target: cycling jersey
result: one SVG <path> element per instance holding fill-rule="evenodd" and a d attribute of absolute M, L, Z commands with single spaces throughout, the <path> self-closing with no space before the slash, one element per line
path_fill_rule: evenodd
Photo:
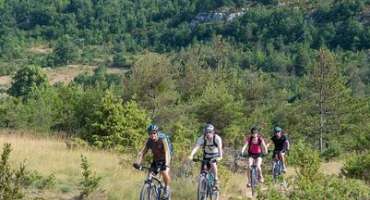
<path fill-rule="evenodd" d="M 147 149 L 151 149 L 153 156 L 154 161 L 161 161 L 166 160 L 166 155 L 165 146 L 164 146 L 167 141 L 163 139 L 159 139 L 156 141 L 154 141 L 150 139 L 148 139 L 146 143 L 146 147 Z"/>
<path fill-rule="evenodd" d="M 282 135 L 279 139 L 275 134 L 271 139 L 274 143 L 275 147 L 274 151 L 281 151 L 285 150 L 286 146 L 287 138 L 285 135 Z"/>

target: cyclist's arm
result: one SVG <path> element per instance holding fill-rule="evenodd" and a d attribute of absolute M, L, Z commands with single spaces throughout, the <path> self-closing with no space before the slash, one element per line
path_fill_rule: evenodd
<path fill-rule="evenodd" d="M 290 144 L 288 139 L 286 139 L 285 144 L 286 151 L 287 150 L 291 149 L 290 148 Z"/>
<path fill-rule="evenodd" d="M 194 155 L 198 150 L 200 147 L 200 145 L 198 144 L 196 144 L 191 153 L 189 157 L 189 159 L 193 159 Z"/>
<path fill-rule="evenodd" d="M 147 144 L 145 144 L 144 148 L 139 152 L 137 158 L 136 162 L 137 164 L 141 164 L 144 157 L 148 150 Z"/>
<path fill-rule="evenodd" d="M 219 158 L 216 160 L 220 160 L 223 158 L 222 143 L 221 137 L 218 145 Z"/>
<path fill-rule="evenodd" d="M 261 143 L 263 150 L 263 151 L 266 155 L 268 152 L 267 146 L 264 140 L 262 139 Z"/>
<path fill-rule="evenodd" d="M 169 145 L 167 140 L 164 139 L 162 140 L 163 142 L 165 152 L 166 166 L 168 167 L 170 166 L 170 162 L 171 158 L 170 155 L 171 157 L 170 152 Z"/>
<path fill-rule="evenodd" d="M 241 154 L 243 155 L 245 151 L 248 147 L 248 143 L 247 143 L 242 147 Z"/>

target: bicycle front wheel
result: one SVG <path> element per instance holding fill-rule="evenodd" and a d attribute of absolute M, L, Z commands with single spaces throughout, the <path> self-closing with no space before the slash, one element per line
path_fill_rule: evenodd
<path fill-rule="evenodd" d="M 211 196 L 211 200 L 219 200 L 219 191 L 212 191 Z"/>
<path fill-rule="evenodd" d="M 257 170 L 254 166 L 251 170 L 250 175 L 251 186 L 252 196 L 256 195 L 255 194 L 258 183 L 258 177 Z"/>
<path fill-rule="evenodd" d="M 198 187 L 197 200 L 206 200 L 207 198 L 207 181 L 206 177 L 202 176 L 199 179 Z"/>
<path fill-rule="evenodd" d="M 143 185 L 140 195 L 140 200 L 158 200 L 159 198 L 156 188 L 154 185 L 151 185 L 147 183 Z"/>

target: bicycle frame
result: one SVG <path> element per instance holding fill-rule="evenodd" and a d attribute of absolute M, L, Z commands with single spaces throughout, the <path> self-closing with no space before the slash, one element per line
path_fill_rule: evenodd
<path fill-rule="evenodd" d="M 141 166 L 139 169 L 135 166 L 133 166 L 139 170 L 144 170 L 144 169 L 148 170 L 148 174 L 144 182 L 144 184 L 140 195 L 140 199 L 143 200 L 145 199 L 143 192 L 145 186 L 149 186 L 149 191 L 153 190 L 150 188 L 154 188 L 156 198 L 155 199 L 151 199 L 150 195 L 149 197 L 149 200 L 161 200 L 162 191 L 164 190 L 164 186 L 161 181 L 161 180 L 156 177 L 157 175 L 155 172 L 154 173 L 150 167 Z M 159 171 L 158 169 L 157 171 Z"/>
<path fill-rule="evenodd" d="M 215 176 L 211 171 L 209 168 L 202 168 L 205 166 L 202 166 L 202 167 L 199 179 L 198 192 L 198 200 L 205 200 L 209 198 L 213 199 L 213 196 L 216 195 L 215 199 L 218 199 L 218 192 L 213 189 L 215 182 Z M 206 184 L 205 191 L 201 191 L 205 193 L 205 196 L 199 196 L 200 194 L 199 188 L 200 190 L 201 184 L 202 179 L 203 177 L 206 181 Z M 204 160 L 200 159 L 193 159 L 194 162 L 202 162 L 202 164 Z"/>

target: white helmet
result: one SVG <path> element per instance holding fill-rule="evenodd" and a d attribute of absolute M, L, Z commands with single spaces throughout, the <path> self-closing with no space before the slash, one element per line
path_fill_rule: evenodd
<path fill-rule="evenodd" d="M 215 129 L 213 125 L 211 124 L 207 124 L 204 129 L 204 133 L 214 132 L 214 128 Z"/>

